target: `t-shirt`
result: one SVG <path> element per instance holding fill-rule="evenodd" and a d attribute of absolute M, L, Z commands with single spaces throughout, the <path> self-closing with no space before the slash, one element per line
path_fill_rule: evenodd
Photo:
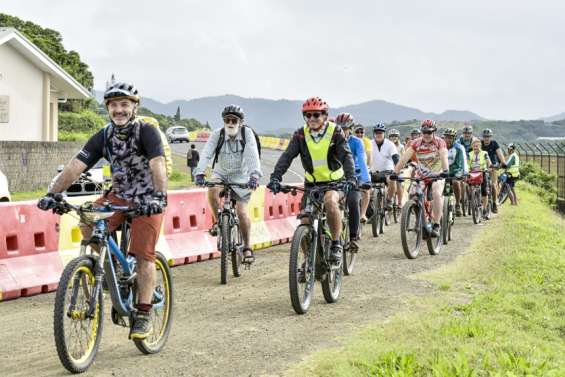
<path fill-rule="evenodd" d="M 467 155 L 468 155 L 472 148 L 471 143 L 472 145 L 473 137 L 472 137 L 469 139 L 468 140 L 463 137 L 465 136 L 461 136 L 459 139 L 459 143 L 463 146 Z"/>
<path fill-rule="evenodd" d="M 498 143 L 494 140 L 491 140 L 488 146 L 486 145 L 485 145 L 484 141 L 481 141 L 481 148 L 482 150 L 487 152 L 489 156 L 491 163 L 496 165 L 500 162 L 496 153 L 496 151 L 500 148 Z"/>
<path fill-rule="evenodd" d="M 392 157 L 394 155 L 398 155 L 399 153 L 394 143 L 387 139 L 384 139 L 382 144 L 379 147 L 374 139 L 371 143 L 372 149 L 371 155 L 372 159 L 372 163 L 371 166 L 373 170 L 378 172 L 385 171 L 389 171 L 394 169 L 394 163 Z"/>
<path fill-rule="evenodd" d="M 467 160 L 465 148 L 460 144 L 456 141 L 448 151 L 449 173 L 457 176 L 469 173 L 468 172 Z"/>
<path fill-rule="evenodd" d="M 366 183 L 370 181 L 369 174 L 366 162 L 366 156 L 364 146 L 362 141 L 358 138 L 352 135 L 350 135 L 348 139 L 348 143 L 352 153 L 355 167 L 355 174 L 360 183 Z"/>
<path fill-rule="evenodd" d="M 442 171 L 442 167 L 440 155 L 440 150 L 447 150 L 444 140 L 434 135 L 434 138 L 428 143 L 424 142 L 423 137 L 412 140 L 409 146 L 414 150 L 414 157 L 423 167 L 433 172 L 438 173 Z"/>

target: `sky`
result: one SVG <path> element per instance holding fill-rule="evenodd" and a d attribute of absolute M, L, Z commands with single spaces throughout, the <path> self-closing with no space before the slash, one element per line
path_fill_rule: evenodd
<path fill-rule="evenodd" d="M 481 0 L 388 0 L 342 1 L 258 0 L 186 0 L 182 1 L 114 0 L 83 1 L 71 0 L 0 0 L 0 11 L 57 30 L 62 34 L 65 48 L 77 51 L 94 73 L 96 89 L 104 89 L 106 80 L 114 73 L 118 79 L 134 83 L 143 95 L 163 102 L 226 94 L 277 99 L 304 99 L 311 96 L 321 96 L 333 107 L 379 99 L 427 111 L 440 112 L 448 109 L 469 110 L 491 119 L 533 119 L 565 112 L 565 1 Z"/>

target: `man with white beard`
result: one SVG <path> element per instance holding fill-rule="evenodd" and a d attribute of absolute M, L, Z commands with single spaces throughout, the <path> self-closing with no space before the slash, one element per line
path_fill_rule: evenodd
<path fill-rule="evenodd" d="M 259 179 L 262 175 L 258 148 L 254 133 L 251 129 L 243 124 L 244 118 L 244 111 L 238 105 L 228 105 L 222 112 L 224 127 L 213 131 L 210 136 L 201 154 L 201 159 L 194 172 L 196 185 L 205 186 L 205 171 L 209 164 L 212 163 L 212 170 L 210 181 L 238 184 L 247 184 L 248 189 L 236 187 L 231 188 L 232 192 L 232 197 L 236 202 L 236 209 L 239 220 L 244 246 L 244 263 L 253 263 L 254 257 L 250 242 L 251 223 L 248 214 L 248 205 L 251 195 L 251 190 L 255 190 L 259 185 Z M 218 235 L 217 222 L 217 215 L 220 204 L 220 193 L 223 187 L 211 187 L 208 191 L 208 199 L 214 224 L 210 232 L 214 236 Z"/>

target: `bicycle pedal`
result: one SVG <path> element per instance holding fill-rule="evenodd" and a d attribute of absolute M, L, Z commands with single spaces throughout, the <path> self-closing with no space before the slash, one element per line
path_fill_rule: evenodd
<path fill-rule="evenodd" d="M 247 270 L 251 270 L 251 268 L 252 264 L 250 263 L 244 263 L 244 269 Z"/>

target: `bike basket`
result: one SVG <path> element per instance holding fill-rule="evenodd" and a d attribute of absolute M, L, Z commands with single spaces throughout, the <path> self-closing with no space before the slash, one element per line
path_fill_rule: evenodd
<path fill-rule="evenodd" d="M 468 179 L 468 184 L 471 185 L 481 185 L 483 180 L 483 173 L 481 172 L 471 172 Z"/>

